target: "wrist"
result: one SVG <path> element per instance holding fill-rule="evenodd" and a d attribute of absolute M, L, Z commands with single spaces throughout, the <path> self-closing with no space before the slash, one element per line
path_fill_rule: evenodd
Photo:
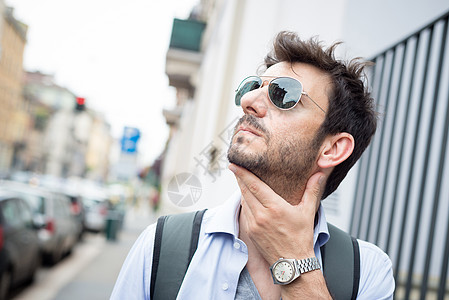
<path fill-rule="evenodd" d="M 285 300 L 298 299 L 298 295 L 301 295 L 301 299 L 311 299 L 315 300 L 324 299 L 333 299 L 328 290 L 324 277 L 323 273 L 317 270 L 318 271 L 309 272 L 304 274 L 290 284 L 280 286 L 281 294 L 281 299 Z"/>

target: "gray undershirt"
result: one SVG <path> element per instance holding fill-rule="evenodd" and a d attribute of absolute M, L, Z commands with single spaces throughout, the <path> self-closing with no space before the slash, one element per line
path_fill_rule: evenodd
<path fill-rule="evenodd" d="M 245 300 L 247 299 L 262 300 L 254 283 L 251 278 L 250 274 L 249 273 L 245 267 L 240 274 L 235 297 L 236 300 Z"/>

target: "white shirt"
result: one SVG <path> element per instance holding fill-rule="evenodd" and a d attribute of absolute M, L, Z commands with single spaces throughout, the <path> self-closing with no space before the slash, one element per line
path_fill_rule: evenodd
<path fill-rule="evenodd" d="M 204 215 L 198 242 L 198 247 L 193 257 L 180 289 L 177 299 L 197 299 L 200 294 L 202 299 L 234 299 L 240 274 L 247 262 L 248 258 L 247 246 L 238 237 L 239 232 L 238 213 L 240 206 L 240 194 L 236 194 L 222 205 L 213 209 L 207 210 Z M 156 224 L 152 224 L 146 228 L 137 240 L 128 255 L 123 265 L 110 299 L 150 299 L 150 288 L 153 247 Z M 373 244 L 359 240 L 360 254 L 360 279 L 359 290 L 357 299 L 373 300 L 392 299 L 395 286 L 391 262 L 389 258 L 383 251 Z M 320 247 L 328 241 L 329 234 L 323 208 L 320 206 L 318 213 L 318 221 L 314 231 L 314 252 L 322 266 Z"/>

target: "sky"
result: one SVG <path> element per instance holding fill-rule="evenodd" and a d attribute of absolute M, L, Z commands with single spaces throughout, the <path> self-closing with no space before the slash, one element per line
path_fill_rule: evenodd
<path fill-rule="evenodd" d="M 175 99 L 175 90 L 168 86 L 168 79 L 165 73 L 165 57 L 169 42 L 173 18 L 187 18 L 191 9 L 200 0 L 130 0 L 126 1 L 110 0 L 4 0 L 6 5 L 14 7 L 14 17 L 29 26 L 24 56 L 24 69 L 28 71 L 38 71 L 54 75 L 57 84 L 67 88 L 78 96 L 86 98 L 86 106 L 102 113 L 110 124 L 113 137 L 119 139 L 122 135 L 124 126 L 136 127 L 140 129 L 142 136 L 138 146 L 141 165 L 150 164 L 162 151 L 168 136 L 168 128 L 162 115 L 162 109 L 174 107 Z"/>

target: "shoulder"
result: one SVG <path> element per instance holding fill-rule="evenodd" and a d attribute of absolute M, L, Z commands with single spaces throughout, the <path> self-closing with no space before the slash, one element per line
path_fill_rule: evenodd
<path fill-rule="evenodd" d="M 140 234 L 138 238 L 135 242 L 128 255 L 128 257 L 131 256 L 136 253 L 142 254 L 148 258 L 148 256 L 152 256 L 156 227 L 157 223 L 150 224 L 152 225 L 147 226 L 145 230 Z"/>
<path fill-rule="evenodd" d="M 382 261 L 386 263 L 391 265 L 391 261 L 388 255 L 381 249 L 377 246 L 369 242 L 362 240 L 357 239 L 359 245 L 361 256 L 363 256 L 365 260 L 366 263 L 375 261 L 377 262 Z"/>
<path fill-rule="evenodd" d="M 149 299 L 149 295 L 152 263 L 154 238 L 156 227 L 156 223 L 148 226 L 140 235 L 129 252 L 123 264 L 112 293 L 111 299 Z"/>
<path fill-rule="evenodd" d="M 360 282 L 358 299 L 392 299 L 395 286 L 391 261 L 388 255 L 376 245 L 362 240 L 357 240 L 359 245 L 360 253 Z"/>

